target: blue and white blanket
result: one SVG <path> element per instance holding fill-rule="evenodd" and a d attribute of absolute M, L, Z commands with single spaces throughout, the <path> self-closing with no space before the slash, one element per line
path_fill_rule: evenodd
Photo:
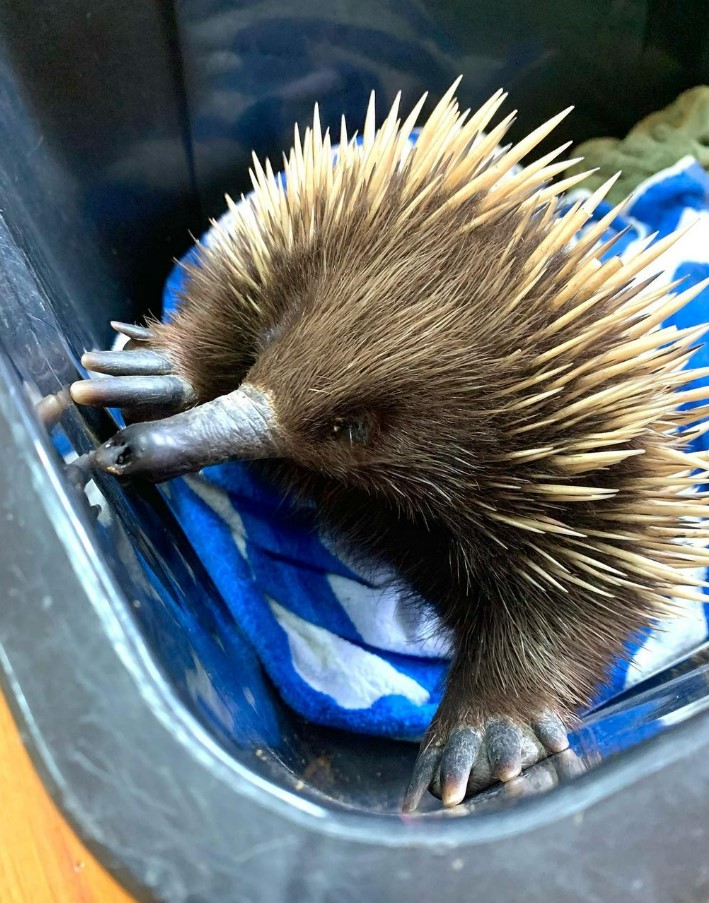
<path fill-rule="evenodd" d="M 200 475 L 172 482 L 165 492 L 195 548 L 286 704 L 313 722 L 368 734 L 416 740 L 421 737 L 437 708 L 447 667 L 445 642 L 430 640 L 430 624 L 421 623 L 416 608 L 406 604 L 388 573 L 383 572 L 372 583 L 336 554 L 328 537 L 318 534 L 309 513 L 293 509 L 268 486 L 256 479 L 247 465 L 235 463 L 205 469 Z M 653 231 L 661 237 L 695 219 L 700 222 L 660 260 L 667 282 L 686 275 L 686 287 L 709 276 L 709 177 L 692 158 L 686 158 L 639 186 L 624 216 L 613 222 L 610 233 L 630 227 L 612 253 L 624 253 Z M 709 605 L 683 603 L 685 614 L 632 646 L 630 664 L 618 663 L 598 702 L 611 697 L 707 639 Z M 671 320 L 680 328 L 709 319 L 709 289 L 704 291 Z M 170 317 L 184 274 L 178 265 L 168 279 L 164 294 L 164 315 Z M 700 349 L 691 363 L 695 366 L 709 366 L 709 349 Z M 604 204 L 597 209 L 596 218 L 603 216 L 610 208 Z M 706 449 L 709 437 L 704 435 L 696 444 Z M 195 260 L 194 248 L 184 259 Z"/>

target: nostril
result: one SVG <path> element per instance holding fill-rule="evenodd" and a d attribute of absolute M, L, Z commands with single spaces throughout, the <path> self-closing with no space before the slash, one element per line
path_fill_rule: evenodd
<path fill-rule="evenodd" d="M 133 452 L 130 446 L 125 446 L 119 453 L 116 457 L 116 464 L 120 466 L 124 466 L 130 464 L 132 460 L 133 456 Z"/>
<path fill-rule="evenodd" d="M 104 471 L 119 476 L 129 476 L 141 461 L 141 442 L 139 437 L 134 436 L 132 432 L 124 436 L 131 428 L 117 434 L 95 450 L 92 456 L 95 466 Z"/>

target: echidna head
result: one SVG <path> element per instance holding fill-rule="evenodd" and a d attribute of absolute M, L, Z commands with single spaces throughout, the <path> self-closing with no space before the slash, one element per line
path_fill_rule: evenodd
<path fill-rule="evenodd" d="M 210 380 L 200 396 L 206 400 L 192 410 L 155 424 L 130 427 L 132 473 L 139 473 L 136 440 L 159 443 L 160 454 L 140 451 L 144 475 L 165 477 L 230 458 L 278 457 L 337 481 L 387 498 L 394 505 L 429 512 L 455 499 L 459 485 L 472 485 L 478 461 L 489 462 L 499 438 L 487 401 L 513 377 L 504 359 L 510 346 L 496 334 L 494 313 L 501 289 L 492 229 L 474 234 L 460 232 L 460 212 L 408 234 L 368 228 L 363 217 L 351 216 L 338 235 L 334 229 L 308 248 L 274 268 L 272 302 L 265 293 L 256 299 L 265 314 L 254 327 L 252 358 L 242 375 L 205 352 L 201 368 L 193 363 L 189 371 L 190 381 Z M 384 201 L 393 207 L 401 201 L 393 194 Z M 514 344 L 521 338 L 510 328 L 508 338 Z"/>
<path fill-rule="evenodd" d="M 300 465 L 403 504 L 451 498 L 457 480 L 473 481 L 477 459 L 489 460 L 497 439 L 487 403 L 496 384 L 510 381 L 505 359 L 510 342 L 500 340 L 494 321 L 500 290 L 494 230 L 483 227 L 475 234 L 460 232 L 461 210 L 424 225 L 431 208 L 423 207 L 416 230 L 370 229 L 363 209 L 300 254 L 299 267 L 285 266 L 273 280 L 287 299 L 281 319 L 263 330 L 255 361 L 245 376 L 245 383 L 260 390 L 269 399 L 282 453 Z M 379 214 L 393 220 L 401 201 L 394 189 L 381 202 Z M 433 196 L 430 205 L 435 210 L 441 199 Z M 520 339 L 511 328 L 508 338 L 513 342 Z"/>
<path fill-rule="evenodd" d="M 530 170 L 516 173 L 514 164 L 555 126 L 558 116 L 514 148 L 500 154 L 498 143 L 513 120 L 511 115 L 487 134 L 483 131 L 505 98 L 501 91 L 471 117 L 460 114 L 453 98 L 455 84 L 423 126 L 413 149 L 408 141 L 422 104 L 401 124 L 396 103 L 378 132 L 374 128 L 374 107 L 370 107 L 361 145 L 342 133 L 336 161 L 316 119 L 301 143 L 298 134 L 285 170 L 285 184 L 255 161 L 253 198 L 231 209 L 231 223 L 217 226 L 190 278 L 180 311 L 158 334 L 202 402 L 203 438 L 190 433 L 190 451 L 179 460 L 175 444 L 169 468 L 162 454 L 160 476 L 230 457 L 274 455 L 405 505 L 451 503 L 461 486 L 475 486 L 477 462 L 504 459 L 493 451 L 505 438 L 504 420 L 491 414 L 491 399 L 521 376 L 519 349 L 529 345 L 529 329 L 542 306 L 528 265 L 551 227 L 555 195 L 539 189 L 569 163 L 550 163 L 564 148 L 549 154 Z M 252 437 L 264 429 L 266 408 L 270 439 L 254 448 L 236 429 Z M 223 404 L 214 398 L 237 398 L 238 415 L 229 427 Z M 243 421 L 254 392 L 260 393 L 259 416 Z M 164 436 L 177 419 L 150 429 Z M 526 305 L 526 316 L 509 316 L 515 304 Z M 232 395 L 243 385 L 251 394 Z"/>
<path fill-rule="evenodd" d="M 353 201 L 345 217 L 296 248 L 272 250 L 268 276 L 260 290 L 251 293 L 256 309 L 248 321 L 251 352 L 240 373 L 229 354 L 220 359 L 213 350 L 227 342 L 243 346 L 245 325 L 240 317 L 236 321 L 240 334 L 230 335 L 235 318 L 207 317 L 192 304 L 196 323 L 176 320 L 173 328 L 186 338 L 176 353 L 184 360 L 195 335 L 200 337 L 199 351 L 187 359 L 186 373 L 206 403 L 191 412 L 150 427 L 150 434 L 166 436 L 174 424 L 202 421 L 201 433 L 179 440 L 191 447 L 187 455 L 174 446 L 174 468 L 185 469 L 227 458 L 265 456 L 289 459 L 299 466 L 388 499 L 392 504 L 410 511 L 448 509 L 474 486 L 477 467 L 505 457 L 494 450 L 505 440 L 503 421 L 489 410 L 498 389 L 519 379 L 520 363 L 509 359 L 525 341 L 529 320 L 518 318 L 500 328 L 505 296 L 514 293 L 520 274 L 514 259 L 504 260 L 519 213 L 472 231 L 463 228 L 475 214 L 476 199 L 440 212 L 446 198 L 446 187 L 439 188 L 406 219 L 401 209 L 410 201 L 395 178 L 380 199 L 374 226 L 365 195 Z M 236 417 L 225 434 L 216 427 L 225 404 L 211 401 L 215 395 L 238 401 L 260 399 L 250 418 Z M 514 254 L 528 259 L 544 233 L 536 228 L 520 234 Z"/>

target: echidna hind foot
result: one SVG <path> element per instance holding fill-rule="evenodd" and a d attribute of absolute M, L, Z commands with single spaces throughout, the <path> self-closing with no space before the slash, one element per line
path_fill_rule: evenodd
<path fill-rule="evenodd" d="M 86 352 L 81 359 L 82 365 L 90 372 L 104 375 L 106 379 L 82 380 L 72 384 L 71 395 L 76 404 L 120 408 L 126 422 L 142 421 L 162 418 L 189 407 L 194 401 L 195 393 L 190 383 L 177 369 L 166 351 L 156 346 L 156 335 L 151 328 L 117 322 L 111 323 L 115 331 L 129 338 L 129 342 L 123 350 Z"/>
<path fill-rule="evenodd" d="M 507 782 L 519 776 L 522 770 L 568 748 L 567 730 L 562 719 L 556 712 L 549 710 L 534 713 L 526 720 L 505 715 L 491 714 L 484 718 L 471 718 L 463 696 L 454 700 L 455 689 L 450 687 L 421 745 L 409 786 L 404 797 L 403 810 L 408 813 L 416 810 L 427 790 L 449 807 L 456 806 L 472 795 L 498 781 Z"/>

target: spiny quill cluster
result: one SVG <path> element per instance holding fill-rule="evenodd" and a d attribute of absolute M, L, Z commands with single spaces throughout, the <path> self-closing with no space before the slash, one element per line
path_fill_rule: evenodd
<path fill-rule="evenodd" d="M 602 600 L 637 588 L 660 614 L 677 598 L 696 598 L 687 588 L 701 583 L 685 572 L 709 563 L 709 552 L 677 542 L 705 537 L 703 493 L 687 493 L 706 478 L 707 459 L 684 451 L 685 443 L 709 427 L 693 426 L 708 412 L 703 409 L 681 410 L 685 403 L 709 399 L 709 389 L 677 390 L 708 372 L 682 369 L 707 327 L 661 329 L 661 324 L 705 288 L 705 282 L 672 296 L 679 283 L 652 288 L 653 278 L 636 279 L 681 236 L 673 235 L 626 259 L 599 260 L 610 248 L 598 243 L 623 205 L 604 216 L 571 248 L 569 243 L 612 186 L 614 178 L 558 218 L 558 196 L 588 176 L 588 172 L 548 184 L 579 160 L 556 161 L 569 146 L 565 144 L 520 170 L 516 166 L 570 111 L 561 112 L 508 150 L 498 148 L 516 115 L 513 111 L 489 132 L 485 131 L 507 96 L 500 90 L 472 116 L 453 100 L 459 79 L 447 92 L 421 129 L 413 151 L 408 143 L 426 98 L 425 94 L 402 123 L 397 99 L 378 132 L 372 95 L 360 144 L 348 134 L 344 118 L 335 160 L 328 131 L 323 136 L 317 111 L 302 140 L 296 125 L 294 146 L 284 163 L 285 180 L 254 156 L 253 195 L 238 207 L 229 199 L 232 218 L 228 232 L 217 224 L 217 239 L 190 274 L 192 280 L 185 306 L 165 336 L 186 331 L 193 343 L 190 354 L 181 341 L 178 357 L 204 398 L 215 396 L 214 381 L 222 377 L 219 352 L 228 364 L 224 391 L 234 388 L 234 349 L 244 348 L 247 367 L 256 355 L 243 338 L 233 342 L 228 324 L 252 334 L 279 314 L 267 308 L 282 268 L 302 263 L 309 246 L 319 246 L 321 278 L 370 265 L 371 292 L 390 292 L 394 279 L 405 278 L 405 308 L 395 319 L 397 345 L 415 327 L 418 355 L 400 352 L 408 367 L 433 367 L 462 393 L 485 393 L 484 414 L 491 428 L 498 417 L 506 423 L 497 460 L 475 468 L 475 526 L 504 551 L 496 524 L 511 526 L 523 537 L 520 576 L 538 592 L 585 590 Z M 474 286 L 452 270 L 443 282 L 458 291 L 449 300 L 433 292 L 435 278 L 396 260 L 402 257 L 411 265 L 426 237 L 448 259 L 451 250 L 486 255 L 475 260 Z M 491 372 L 486 380 L 471 379 L 457 343 L 436 349 L 436 362 L 422 360 L 431 344 L 453 330 L 466 335 L 466 325 L 474 332 L 469 354 L 478 356 L 485 347 Z M 368 254 L 356 245 L 357 230 L 369 230 L 369 243 L 385 227 L 389 240 Z M 366 362 L 396 379 L 397 349 L 388 343 L 384 360 Z M 205 329 L 209 304 L 219 309 L 211 330 Z M 629 471 L 621 465 L 638 455 L 643 463 Z M 537 537 L 555 537 L 552 554 Z M 377 256 L 387 249 L 393 254 L 383 267 Z M 455 473 L 466 481 L 466 460 Z M 348 268 L 348 254 L 363 253 Z M 381 307 L 388 299 L 362 299 Z M 592 521 L 579 530 L 578 515 Z M 376 310 L 382 330 L 388 319 Z M 458 234 L 447 231 L 453 220 Z"/>
<path fill-rule="evenodd" d="M 281 446 L 271 471 L 291 490 L 315 500 L 326 523 L 399 571 L 404 582 L 432 604 L 454 634 L 456 651 L 448 689 L 427 741 L 444 746 L 456 725 L 481 725 L 497 714 L 525 722 L 545 708 L 567 717 L 589 701 L 628 637 L 683 600 L 699 598 L 697 569 L 709 563 L 704 522 L 707 457 L 687 451 L 687 442 L 708 427 L 696 425 L 709 413 L 709 388 L 686 388 L 708 372 L 683 369 L 706 327 L 679 330 L 661 325 L 708 284 L 673 295 L 679 283 L 657 287 L 647 272 L 678 236 L 647 244 L 630 258 L 604 257 L 613 244 L 599 245 L 618 208 L 571 241 L 603 199 L 613 180 L 560 216 L 560 195 L 587 174 L 555 181 L 575 160 L 558 161 L 568 144 L 523 167 L 517 167 L 567 114 L 556 116 L 513 147 L 499 149 L 515 114 L 488 128 L 506 97 L 499 91 L 475 113 L 458 111 L 455 82 L 423 125 L 412 149 L 409 140 L 426 98 L 401 123 L 397 100 L 378 131 L 372 98 L 360 144 L 343 125 L 336 155 L 317 117 L 284 160 L 284 179 L 254 160 L 252 196 L 236 206 L 190 270 L 180 309 L 169 324 L 154 324 L 155 347 L 165 352 L 194 390 L 199 403 L 232 392 L 243 382 L 260 390 L 273 406 Z M 686 403 L 708 403 L 688 412 Z"/>

